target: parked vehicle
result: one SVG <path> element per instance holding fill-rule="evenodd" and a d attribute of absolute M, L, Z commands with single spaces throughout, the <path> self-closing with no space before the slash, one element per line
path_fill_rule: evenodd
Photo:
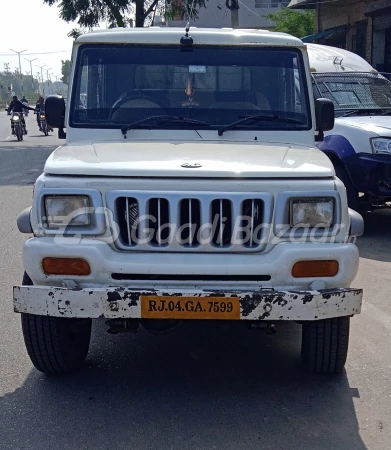
<path fill-rule="evenodd" d="M 25 273 L 22 285 L 14 287 L 14 309 L 21 314 L 26 347 L 35 368 L 49 374 L 70 372 L 81 366 L 89 349 L 92 320 L 104 318 L 111 334 L 137 330 L 140 325 L 156 334 L 172 330 L 183 320 L 226 320 L 247 323 L 249 329 L 273 330 L 279 321 L 295 321 L 302 325 L 302 362 L 309 372 L 334 373 L 342 371 L 347 355 L 350 317 L 361 312 L 362 290 L 350 287 L 358 269 L 358 249 L 351 240 L 363 232 L 362 216 L 348 209 L 345 189 L 328 157 L 316 148 L 314 141 L 334 126 L 334 106 L 329 99 L 314 100 L 306 48 L 299 39 L 285 34 L 253 30 L 192 30 L 190 36 L 181 29 L 132 29 L 88 33 L 75 40 L 72 58 L 74 66 L 67 107 L 62 96 L 49 96 L 45 101 L 46 120 L 67 141 L 47 159 L 43 173 L 35 184 L 33 205 L 18 217 L 19 231 L 35 235 L 25 242 L 23 256 Z M 86 105 L 80 106 L 80 92 L 87 92 Z"/>
<path fill-rule="evenodd" d="M 371 210 L 388 206 L 387 202 L 391 201 L 391 83 L 386 77 L 379 73 L 362 58 L 351 52 L 337 48 L 314 44 L 307 44 L 314 86 L 315 97 L 330 98 L 334 103 L 336 118 L 333 130 L 325 132 L 325 139 L 317 144 L 318 148 L 325 152 L 333 162 L 337 175 L 344 183 L 347 190 L 349 206 L 356 210 Z"/>
<path fill-rule="evenodd" d="M 23 113 L 14 112 L 12 113 L 11 122 L 12 134 L 16 137 L 18 141 L 22 141 L 25 134 L 27 134 L 26 128 L 23 119 Z"/>

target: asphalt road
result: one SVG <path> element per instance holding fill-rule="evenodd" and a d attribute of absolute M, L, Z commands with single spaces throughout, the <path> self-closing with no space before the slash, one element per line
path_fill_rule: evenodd
<path fill-rule="evenodd" d="M 172 334 L 156 336 L 144 332 L 113 336 L 106 333 L 103 323 L 95 323 L 91 348 L 85 368 L 71 377 L 48 378 L 33 368 L 24 348 L 19 316 L 12 312 L 11 285 L 20 283 L 22 272 L 21 254 L 24 237 L 16 229 L 16 215 L 30 204 L 34 180 L 41 171 L 46 158 L 59 142 L 55 137 L 43 137 L 37 130 L 33 116 L 28 118 L 29 134 L 21 144 L 9 138 L 9 123 L 5 113 L 0 118 L 0 207 L 2 211 L 0 225 L 0 449 L 159 449 L 200 449 L 245 450 L 260 449 L 337 450 L 391 449 L 391 279 L 391 210 L 366 215 L 366 235 L 358 241 L 361 253 L 360 271 L 354 285 L 365 289 L 365 303 L 362 314 L 352 319 L 350 351 L 345 373 L 332 377 L 304 375 L 299 369 L 300 325 L 282 324 L 273 336 L 248 331 L 239 326 L 214 328 L 207 324 L 185 324 Z"/>

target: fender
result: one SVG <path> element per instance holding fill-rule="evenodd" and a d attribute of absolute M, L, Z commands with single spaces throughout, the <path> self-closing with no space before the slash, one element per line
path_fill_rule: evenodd
<path fill-rule="evenodd" d="M 355 183 L 355 178 L 353 175 L 356 171 L 359 164 L 357 154 L 353 147 L 347 138 L 341 135 L 327 135 L 323 141 L 316 144 L 318 148 L 324 152 L 330 159 L 334 165 L 339 163 L 344 167 L 348 175 L 354 186 L 358 189 L 357 183 Z"/>

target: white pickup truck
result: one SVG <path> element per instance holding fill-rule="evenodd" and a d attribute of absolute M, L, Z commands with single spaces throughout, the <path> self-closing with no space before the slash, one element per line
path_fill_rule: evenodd
<path fill-rule="evenodd" d="M 362 290 L 349 288 L 358 271 L 358 250 L 352 240 L 363 232 L 362 216 L 348 209 L 345 187 L 337 177 L 330 159 L 314 146 L 334 124 L 334 107 L 329 99 L 314 100 L 307 51 L 301 40 L 285 34 L 251 30 L 192 30 L 151 28 L 95 32 L 79 37 L 74 44 L 72 72 L 67 105 L 60 96 L 50 96 L 46 102 L 47 121 L 67 142 L 52 153 L 35 185 L 32 207 L 21 213 L 18 219 L 19 231 L 34 234 L 25 244 L 23 254 L 25 273 L 22 285 L 14 287 L 14 309 L 22 315 L 23 333 L 27 349 L 35 368 L 49 374 L 71 372 L 82 365 L 89 348 L 92 319 L 104 319 L 112 333 L 136 330 L 140 324 L 153 333 L 167 331 L 183 320 L 228 320 L 246 323 L 250 329 L 265 328 L 271 331 L 279 321 L 294 321 L 302 325 L 302 362 L 310 372 L 333 373 L 342 371 L 347 357 L 350 317 L 361 312 Z"/>

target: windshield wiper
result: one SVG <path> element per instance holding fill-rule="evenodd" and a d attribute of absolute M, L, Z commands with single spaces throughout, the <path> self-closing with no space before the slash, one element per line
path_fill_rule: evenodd
<path fill-rule="evenodd" d="M 338 117 L 348 117 L 357 114 L 361 113 L 372 114 L 376 115 L 377 114 L 382 115 L 386 115 L 391 114 L 391 108 L 361 108 L 359 109 L 353 109 Z M 385 111 L 383 111 L 387 109 L 389 110 Z"/>
<path fill-rule="evenodd" d="M 121 128 L 122 135 L 123 134 L 125 138 L 128 131 L 142 125 L 146 124 L 150 122 L 155 125 L 160 125 L 166 123 L 174 123 L 193 124 L 197 125 L 210 126 L 210 124 L 206 122 L 200 120 L 182 117 L 177 116 L 163 115 L 158 115 L 156 116 L 151 116 L 134 122 L 125 127 Z"/>
<path fill-rule="evenodd" d="M 303 122 L 293 119 L 277 115 L 249 115 L 245 116 L 240 116 L 241 118 L 240 120 L 233 122 L 222 127 L 218 129 L 218 136 L 222 136 L 224 132 L 235 128 L 240 125 L 245 123 L 248 121 L 253 120 L 255 124 L 255 122 L 263 120 L 264 121 L 278 122 L 305 125 Z"/>

